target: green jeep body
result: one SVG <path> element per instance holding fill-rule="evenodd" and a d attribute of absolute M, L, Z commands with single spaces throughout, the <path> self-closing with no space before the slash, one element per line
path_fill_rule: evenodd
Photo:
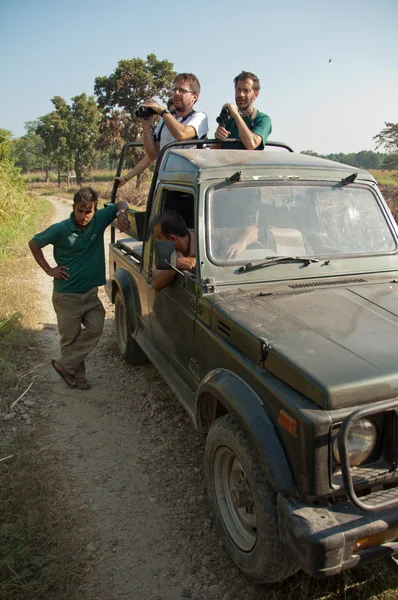
<path fill-rule="evenodd" d="M 131 235 L 110 244 L 108 293 L 116 306 L 116 332 L 121 353 L 132 363 L 148 357 L 171 387 L 196 426 L 210 432 L 205 461 L 210 502 L 226 549 L 242 571 L 262 581 L 278 581 L 301 568 L 316 576 L 333 575 L 364 560 L 387 557 L 393 567 L 398 549 L 398 253 L 398 230 L 371 174 L 348 166 L 292 152 L 196 149 L 170 146 L 159 157 L 145 214 L 130 211 Z M 169 207 L 179 211 L 196 233 L 196 273 L 177 274 L 171 286 L 155 293 L 151 282 L 154 254 L 153 219 Z M 225 260 L 215 238 L 245 225 L 247 213 L 258 230 L 258 240 L 232 260 Z M 228 229 L 235 210 L 242 210 L 241 221 Z"/>

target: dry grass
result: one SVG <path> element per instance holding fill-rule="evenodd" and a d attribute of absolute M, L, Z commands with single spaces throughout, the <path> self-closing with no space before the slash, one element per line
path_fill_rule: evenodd
<path fill-rule="evenodd" d="M 0 462 L 0 513 L 2 517 L 0 523 L 0 600 L 70 600 L 77 597 L 79 584 L 88 569 L 84 559 L 85 535 L 81 528 L 82 514 L 75 508 L 70 506 L 68 499 L 71 495 L 68 487 L 67 476 L 58 466 L 58 461 L 53 449 L 40 448 L 32 435 L 9 446 L 0 443 L 0 458 L 12 457 Z"/>
<path fill-rule="evenodd" d="M 369 169 L 370 172 L 375 178 L 380 185 L 387 186 L 398 186 L 398 170 L 392 171 Z"/>
<path fill-rule="evenodd" d="M 118 192 L 116 201 L 125 200 L 132 206 L 142 208 L 146 205 L 150 185 L 149 181 L 143 183 L 137 191 L 134 182 L 124 185 Z M 29 189 L 43 196 L 58 196 L 72 201 L 74 194 L 78 191 L 79 187 L 70 187 L 68 190 L 65 185 L 60 188 L 56 187 L 53 183 L 49 182 L 50 183 L 30 184 Z M 113 186 L 113 182 L 98 182 L 87 184 L 92 186 L 99 194 L 101 201 L 110 202 L 111 196 Z"/>
<path fill-rule="evenodd" d="M 40 330 L 38 324 L 41 315 L 40 302 L 41 294 L 38 288 L 34 274 L 36 268 L 27 245 L 31 231 L 16 250 L 13 256 L 3 257 L 0 263 L 0 279 L 2 283 L 2 292 L 0 296 L 0 413 L 7 411 L 8 393 L 17 380 L 18 372 L 24 365 L 26 357 L 26 348 L 40 343 Z M 50 223 L 51 217 L 50 205 L 46 203 L 47 213 L 41 219 L 40 228 L 44 228 Z M 37 231 L 39 227 L 36 220 Z"/>
<path fill-rule="evenodd" d="M 18 198 L 13 197 L 9 198 L 9 202 L 4 202 L 4 198 L 0 198 L 0 262 L 6 257 L 15 256 L 20 254 L 19 248 L 23 247 L 22 254 L 24 251 L 24 244 L 34 233 L 38 223 L 42 219 L 42 215 L 46 213 L 49 206 L 47 201 L 40 197 L 27 193 L 20 193 Z"/>

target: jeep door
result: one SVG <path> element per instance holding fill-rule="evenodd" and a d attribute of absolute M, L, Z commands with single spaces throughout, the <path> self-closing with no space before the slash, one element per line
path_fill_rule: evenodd
<path fill-rule="evenodd" d="M 156 346 L 166 357 L 192 391 L 196 390 L 198 374 L 194 357 L 194 341 L 198 286 L 196 274 L 186 272 L 183 276 L 177 273 L 171 285 L 168 286 L 159 292 L 149 289 L 149 309 L 153 340 Z M 154 207 L 154 218 L 166 210 L 173 209 L 183 215 L 188 227 L 192 228 L 194 224 L 194 191 L 181 186 L 167 187 L 161 185 L 157 192 Z M 152 232 L 151 246 L 153 251 L 155 237 Z"/>

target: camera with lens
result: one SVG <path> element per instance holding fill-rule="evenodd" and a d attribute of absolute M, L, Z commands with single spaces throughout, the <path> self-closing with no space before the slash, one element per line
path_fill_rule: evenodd
<path fill-rule="evenodd" d="M 142 106 L 139 106 L 135 114 L 139 118 L 141 118 L 145 120 L 149 120 L 152 114 L 153 115 L 157 113 L 150 107 L 141 105 Z"/>
<path fill-rule="evenodd" d="M 216 122 L 220 125 L 219 126 L 225 127 L 226 123 L 230 116 L 230 112 L 228 108 L 223 108 L 220 113 L 220 115 L 216 118 Z"/>

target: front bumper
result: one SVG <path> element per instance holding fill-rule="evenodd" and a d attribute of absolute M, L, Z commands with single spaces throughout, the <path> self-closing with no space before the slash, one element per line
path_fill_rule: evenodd
<path fill-rule="evenodd" d="M 358 539 L 397 530 L 398 526 L 398 508 L 387 509 L 374 512 L 366 512 L 355 506 L 350 502 L 345 502 L 325 507 L 317 506 L 278 494 L 278 510 L 281 539 L 292 548 L 302 567 L 307 573 L 319 577 L 334 575 L 339 573 L 343 570 L 353 567 L 362 561 L 373 560 L 383 557 L 390 557 L 398 554 L 398 532 L 395 540 L 363 549 L 354 549 L 354 544 Z"/>

